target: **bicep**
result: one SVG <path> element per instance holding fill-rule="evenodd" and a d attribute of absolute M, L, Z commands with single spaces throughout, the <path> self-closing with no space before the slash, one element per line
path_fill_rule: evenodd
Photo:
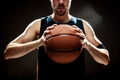
<path fill-rule="evenodd" d="M 23 43 L 30 42 L 30 41 L 34 40 L 37 35 L 39 31 L 38 32 L 39 28 L 38 30 L 39 26 L 39 22 L 38 21 L 34 21 L 28 25 L 22 34 L 21 34 L 10 43 Z"/>
<path fill-rule="evenodd" d="M 25 43 L 33 40 L 35 35 L 33 31 L 29 29 L 27 30 L 26 30 L 15 39 L 11 42 L 21 43 Z"/>
<path fill-rule="evenodd" d="M 100 44 L 102 44 L 100 40 L 99 40 L 95 34 L 94 30 L 93 29 L 89 23 L 83 20 L 83 23 L 86 37 L 89 42 L 96 46 Z"/>

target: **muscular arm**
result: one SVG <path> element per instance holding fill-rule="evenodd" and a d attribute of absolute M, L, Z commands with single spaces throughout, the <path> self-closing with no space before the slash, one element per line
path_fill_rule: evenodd
<path fill-rule="evenodd" d="M 34 40 L 37 35 L 39 35 L 40 25 L 40 20 L 36 20 L 34 21 L 28 25 L 24 32 L 15 39 L 8 44 L 4 52 L 4 55 L 5 59 L 19 58 L 19 57 L 23 56 L 39 47 L 40 45 L 41 47 L 40 41 L 41 43 L 41 39 L 35 40 Z"/>
<path fill-rule="evenodd" d="M 109 54 L 108 50 L 103 48 L 97 48 L 98 45 L 102 44 L 102 43 L 96 36 L 92 28 L 87 22 L 83 20 L 84 30 L 85 28 L 86 41 L 84 45 L 84 47 L 87 51 L 88 49 L 88 51 L 95 61 L 101 64 L 108 65 L 109 61 L 110 61 Z"/>

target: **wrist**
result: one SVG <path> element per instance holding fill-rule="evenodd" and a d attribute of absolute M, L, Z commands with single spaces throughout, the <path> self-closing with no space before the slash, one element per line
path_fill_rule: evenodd
<path fill-rule="evenodd" d="M 38 46 L 39 47 L 41 43 L 41 39 L 37 39 L 39 40 L 36 40 L 36 43 Z"/>
<path fill-rule="evenodd" d="M 87 41 L 83 44 L 83 48 L 87 49 L 88 50 L 91 44 L 91 43 Z"/>
<path fill-rule="evenodd" d="M 39 39 L 35 42 L 39 45 L 39 47 L 44 45 L 42 38 Z"/>

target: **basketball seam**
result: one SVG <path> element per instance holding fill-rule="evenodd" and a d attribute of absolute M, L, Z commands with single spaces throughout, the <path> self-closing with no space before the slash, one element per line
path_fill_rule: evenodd
<path fill-rule="evenodd" d="M 83 38 L 77 35 L 65 33 L 63 33 L 59 34 L 53 35 L 45 39 L 47 40 L 52 37 L 58 36 L 61 35 L 69 35 L 79 37 L 80 39 L 84 39 Z"/>
<path fill-rule="evenodd" d="M 63 50 L 59 50 L 51 49 L 47 47 L 46 49 L 53 52 L 71 52 L 79 50 L 81 50 L 81 47 L 75 49 Z"/>

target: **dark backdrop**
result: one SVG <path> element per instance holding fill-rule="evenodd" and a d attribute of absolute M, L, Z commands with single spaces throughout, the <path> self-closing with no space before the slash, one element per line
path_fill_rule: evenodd
<path fill-rule="evenodd" d="M 37 54 L 37 50 L 34 51 L 20 58 L 6 61 L 2 61 L 2 58 L 3 52 L 7 44 L 12 40 L 22 33 L 28 24 L 34 20 L 44 16 L 49 15 L 52 13 L 49 0 L 23 0 L 15 0 L 17 1 L 11 0 L 1 0 L 0 3 L 0 51 L 0 80 L 35 80 L 36 74 L 36 68 Z M 86 76 L 88 80 L 101 80 L 101 79 L 105 80 L 114 78 L 114 80 L 115 80 L 120 77 L 119 76 L 119 67 L 119 58 L 120 54 L 119 51 L 120 49 L 119 44 L 120 46 L 119 40 L 120 42 L 119 35 L 120 34 L 119 27 L 119 16 L 120 18 L 119 11 L 119 3 L 114 0 L 73 0 L 70 13 L 75 16 L 86 20 L 92 25 L 95 32 L 97 36 L 104 44 L 109 51 L 111 60 L 109 65 L 108 66 L 104 66 L 97 63 L 93 60 L 89 54 L 88 55 L 86 50 Z"/>

